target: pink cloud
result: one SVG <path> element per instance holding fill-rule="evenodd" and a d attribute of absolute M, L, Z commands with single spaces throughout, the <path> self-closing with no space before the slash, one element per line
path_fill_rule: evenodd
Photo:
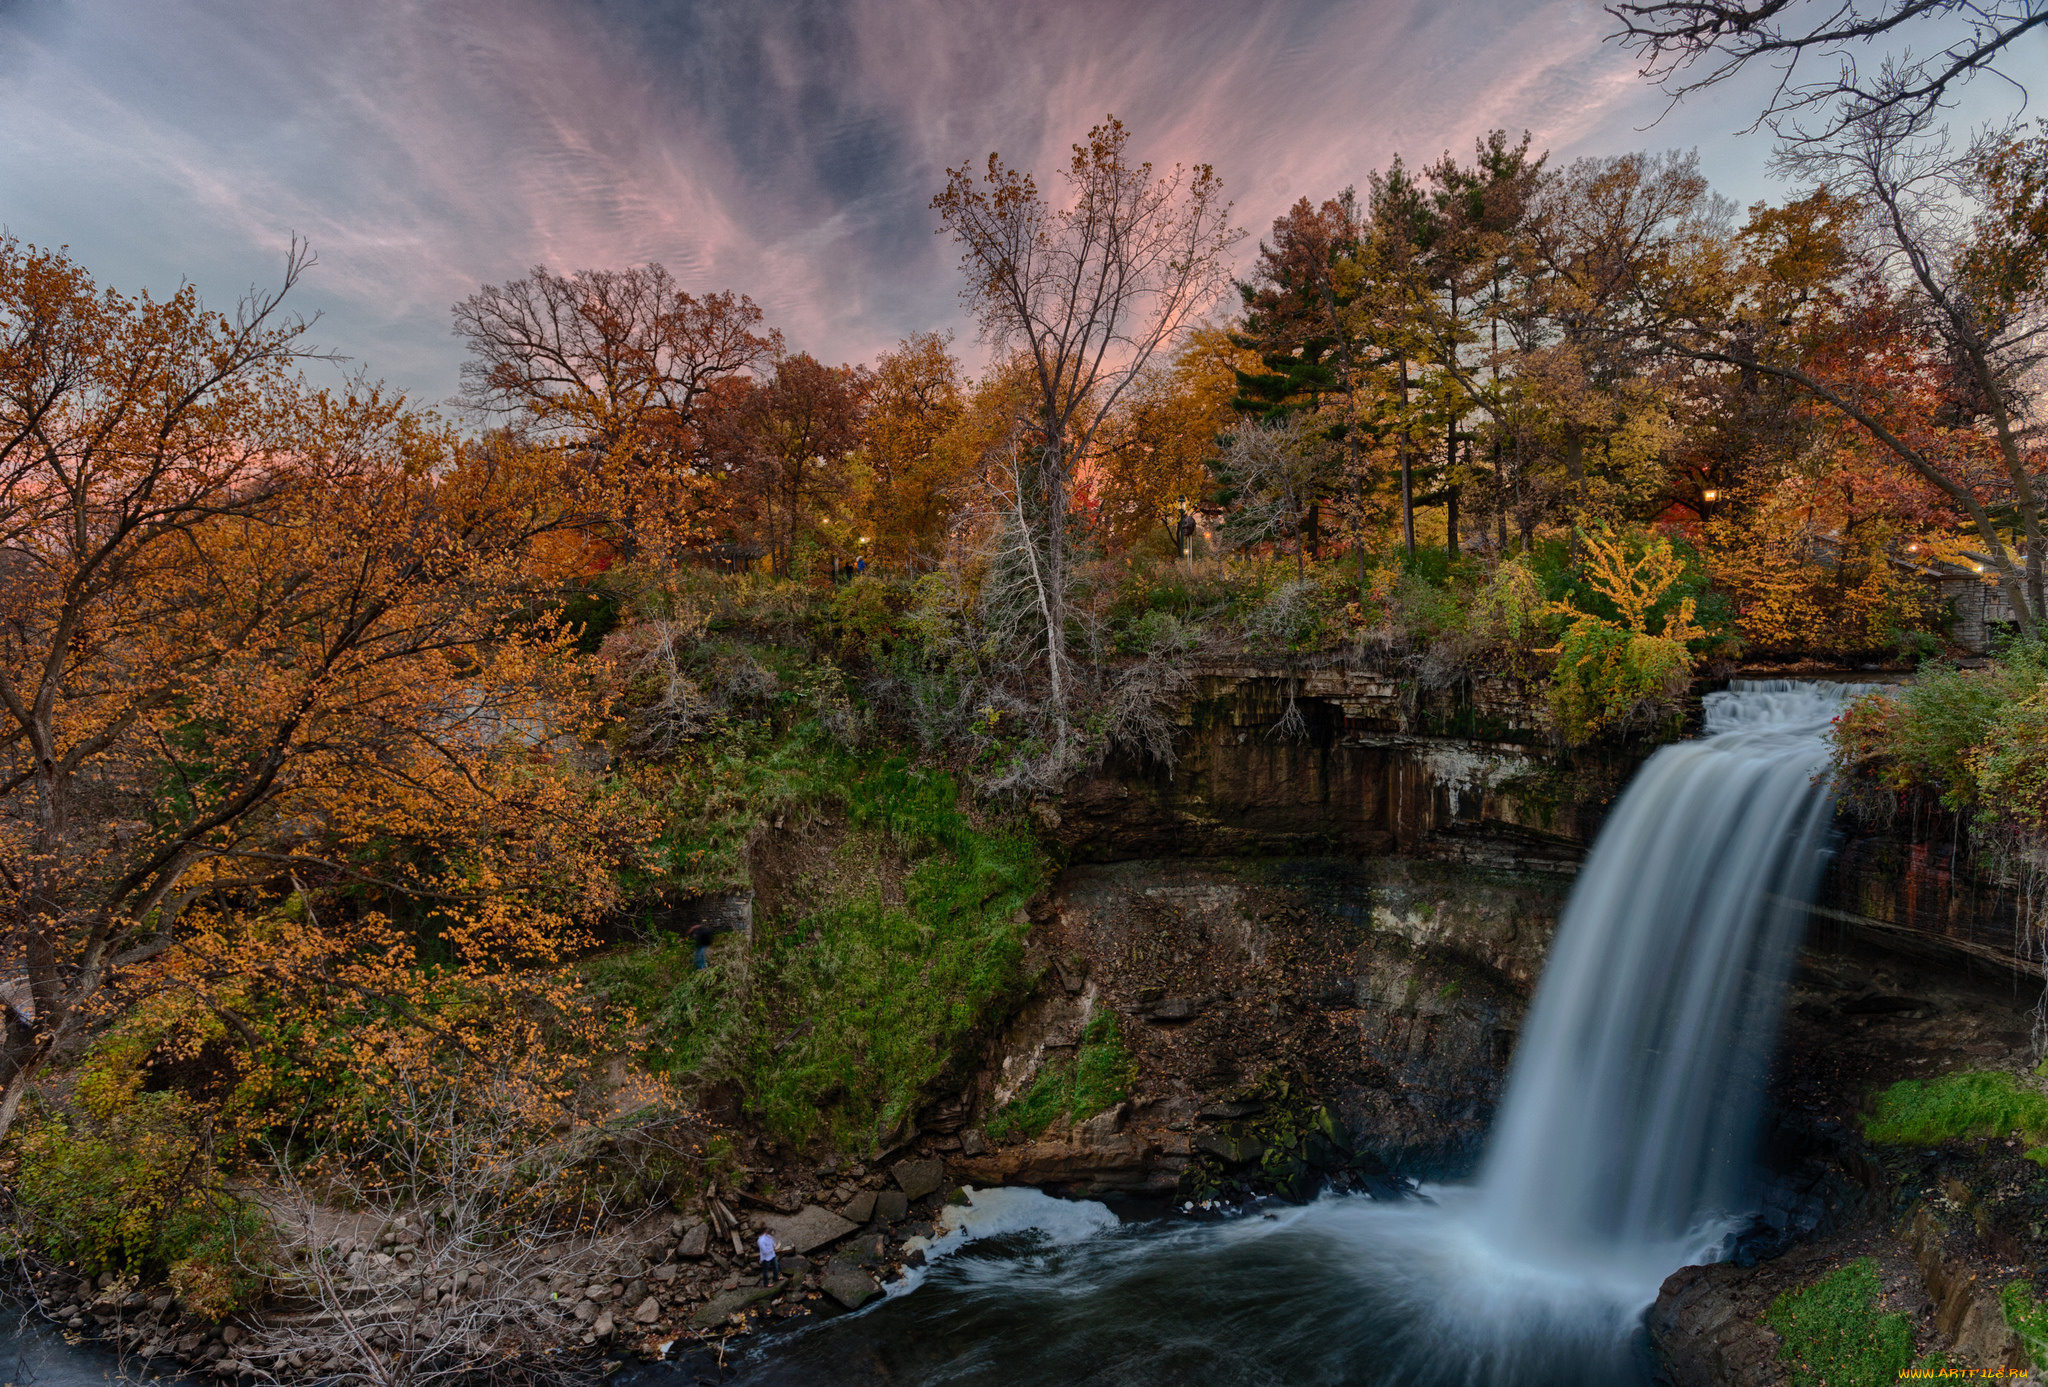
<path fill-rule="evenodd" d="M 186 268 L 218 297 L 268 272 L 291 229 L 311 236 L 324 265 L 307 289 L 330 308 L 330 341 L 432 397 L 451 389 L 460 348 L 446 337 L 447 305 L 477 285 L 541 263 L 564 269 L 661 260 L 686 283 L 750 292 L 795 344 L 836 360 L 865 357 L 920 327 L 960 325 L 950 254 L 924 207 L 948 165 L 994 150 L 1049 175 L 1088 125 L 1115 110 L 1155 162 L 1214 162 L 1255 238 L 1295 196 L 1325 197 L 1402 152 L 1419 163 L 1503 125 L 1561 153 L 1681 142 L 1675 127 L 1647 140 L 1633 129 L 1659 109 L 1624 57 L 1600 45 L 1604 19 L 1587 0 L 1450 4 L 1411 0 L 1328 3 L 963 4 L 956 0 L 855 0 L 770 9 L 733 2 L 642 8 L 535 0 L 307 7 L 162 3 L 144 10 L 89 0 L 64 21 L 16 24 L 16 58 L 0 75 L 0 118 L 14 131 L 0 162 L 0 222 L 39 239 L 73 241 L 113 283 L 160 282 Z M 144 207 L 158 234 L 134 228 Z"/>

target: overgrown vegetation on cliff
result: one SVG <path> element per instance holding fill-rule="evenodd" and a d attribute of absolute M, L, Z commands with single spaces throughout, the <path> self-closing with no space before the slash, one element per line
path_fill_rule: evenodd
<path fill-rule="evenodd" d="M 858 756 L 819 742 L 814 727 L 799 730 L 803 767 L 776 778 L 775 813 L 786 859 L 770 869 L 790 873 L 775 901 L 762 903 L 749 938 L 718 946 L 710 968 L 696 970 L 688 943 L 669 938 L 610 953 L 588 969 L 600 997 L 632 1007 L 648 1027 L 648 1065 L 697 1096 L 721 1082 L 737 1085 L 747 1112 L 775 1136 L 800 1145 L 821 1138 L 857 1150 L 890 1145 L 905 1132 L 937 1078 L 959 1071 L 968 1049 L 1018 996 L 1025 981 L 1023 907 L 1045 882 L 1048 861 L 1033 839 L 1013 825 L 977 823 L 962 810 L 956 780 L 944 771 L 916 769 L 900 756 Z"/>
<path fill-rule="evenodd" d="M 2048 644 L 2019 641 L 1982 668 L 1929 667 L 1907 688 L 1870 695 L 1851 705 L 1836 722 L 1834 759 L 1852 793 L 1869 809 L 1882 810 L 1899 796 L 1922 794 L 1986 827 L 2001 827 L 2032 836 L 2048 831 Z"/>

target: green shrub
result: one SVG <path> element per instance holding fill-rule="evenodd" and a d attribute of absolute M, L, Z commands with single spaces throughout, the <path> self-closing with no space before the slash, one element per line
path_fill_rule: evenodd
<path fill-rule="evenodd" d="M 906 581 L 878 576 L 863 576 L 837 586 L 823 606 L 818 622 L 820 633 L 833 642 L 844 655 L 864 654 L 871 657 L 883 654 L 905 635 L 901 617 L 910 600 L 911 588 Z"/>
<path fill-rule="evenodd" d="M 1890 1387 L 1912 1363 L 1913 1335 L 1906 1315 L 1880 1311 L 1877 1302 L 1881 1289 L 1873 1259 L 1865 1258 L 1849 1263 L 1815 1284 L 1779 1296 L 1762 1318 L 1782 1339 L 1779 1354 L 1794 1387 Z"/>
<path fill-rule="evenodd" d="M 1975 670 L 1940 667 L 1923 669 L 1914 683 L 1901 690 L 1874 693 L 1851 704 L 1837 720 L 1834 736 L 1836 766 L 1848 774 L 1894 790 L 1922 789 L 1937 794 L 1949 809 L 1982 807 L 1987 817 L 2006 815 L 2037 824 L 2042 814 L 2041 791 L 2048 782 L 2048 710 L 2041 701 L 2048 683 L 2048 644 L 2031 642 L 2013 645 L 1991 667 Z"/>
<path fill-rule="evenodd" d="M 169 1278 L 194 1309 L 217 1318 L 246 1304 L 259 1292 L 267 1223 L 257 1209 L 225 1191 L 213 1154 L 207 1115 L 183 1093 L 128 1090 L 75 1108 L 38 1110 L 17 1128 L 9 1143 L 15 1214 L 23 1238 L 56 1260 Z"/>
<path fill-rule="evenodd" d="M 1662 636 L 1637 634 L 1598 618 L 1584 616 L 1568 627 L 1561 639 L 1548 698 L 1560 734 L 1569 745 L 1579 745 L 1606 731 L 1624 729 L 1658 713 L 1683 693 L 1691 677 L 1692 657 L 1684 642 Z"/>
<path fill-rule="evenodd" d="M 1997 709 L 1984 741 L 1972 752 L 1969 768 L 1977 782 L 1986 817 L 2003 818 L 2036 833 L 2048 830 L 2048 684 Z"/>
<path fill-rule="evenodd" d="M 168 1264 L 167 1278 L 185 1307 L 207 1318 L 219 1320 L 256 1301 L 264 1286 L 272 1228 L 259 1210 L 239 1201 L 218 1199 L 203 1207 L 189 1207 L 168 1222 L 158 1242 L 163 1256 L 183 1252 Z"/>
<path fill-rule="evenodd" d="M 1950 1140 L 1971 1137 L 2002 1137 L 2017 1130 L 2036 1140 L 2048 1135 L 2048 1095 L 2021 1086 L 2012 1074 L 2001 1071 L 1963 1071 L 1925 1080 L 1904 1080 L 1879 1093 L 1864 1129 L 1867 1139 L 1884 1144 L 1934 1146 Z"/>

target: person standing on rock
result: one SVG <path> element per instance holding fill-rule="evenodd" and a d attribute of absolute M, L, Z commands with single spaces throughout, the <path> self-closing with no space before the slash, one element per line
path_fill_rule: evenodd
<path fill-rule="evenodd" d="M 694 969 L 703 971 L 708 965 L 708 948 L 715 934 L 714 928 L 707 922 L 700 921 L 687 932 L 686 937 L 694 946 Z"/>
<path fill-rule="evenodd" d="M 764 1229 L 757 1240 L 762 1270 L 762 1286 L 772 1285 L 779 1277 L 779 1256 L 780 1244 L 772 1231 Z"/>

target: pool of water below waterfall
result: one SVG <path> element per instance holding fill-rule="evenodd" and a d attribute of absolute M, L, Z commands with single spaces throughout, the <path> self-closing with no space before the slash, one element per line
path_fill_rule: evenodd
<path fill-rule="evenodd" d="M 1123 1221 L 1100 1203 L 1059 1201 L 1029 1190 L 982 1191 L 968 1210 L 948 1210 L 961 1226 L 935 1243 L 931 1265 L 861 1311 L 736 1344 L 717 1373 L 698 1357 L 679 1367 L 627 1370 L 634 1387 L 706 1380 L 760 1387 L 988 1384 L 992 1387 L 1240 1385 L 1400 1387 L 1635 1387 L 1652 1382 L 1654 1357 L 1640 1322 L 1662 1276 L 1646 1262 L 1637 1274 L 1520 1264 L 1489 1243 L 1469 1187 L 1435 1187 L 1408 1201 L 1331 1195 L 1301 1207 L 1273 1205 L 1214 1219 L 1148 1218 Z M 1713 1255 L 1723 1230 L 1704 1228 L 1696 1246 L 1664 1248 L 1657 1259 L 1665 1269 Z"/>

